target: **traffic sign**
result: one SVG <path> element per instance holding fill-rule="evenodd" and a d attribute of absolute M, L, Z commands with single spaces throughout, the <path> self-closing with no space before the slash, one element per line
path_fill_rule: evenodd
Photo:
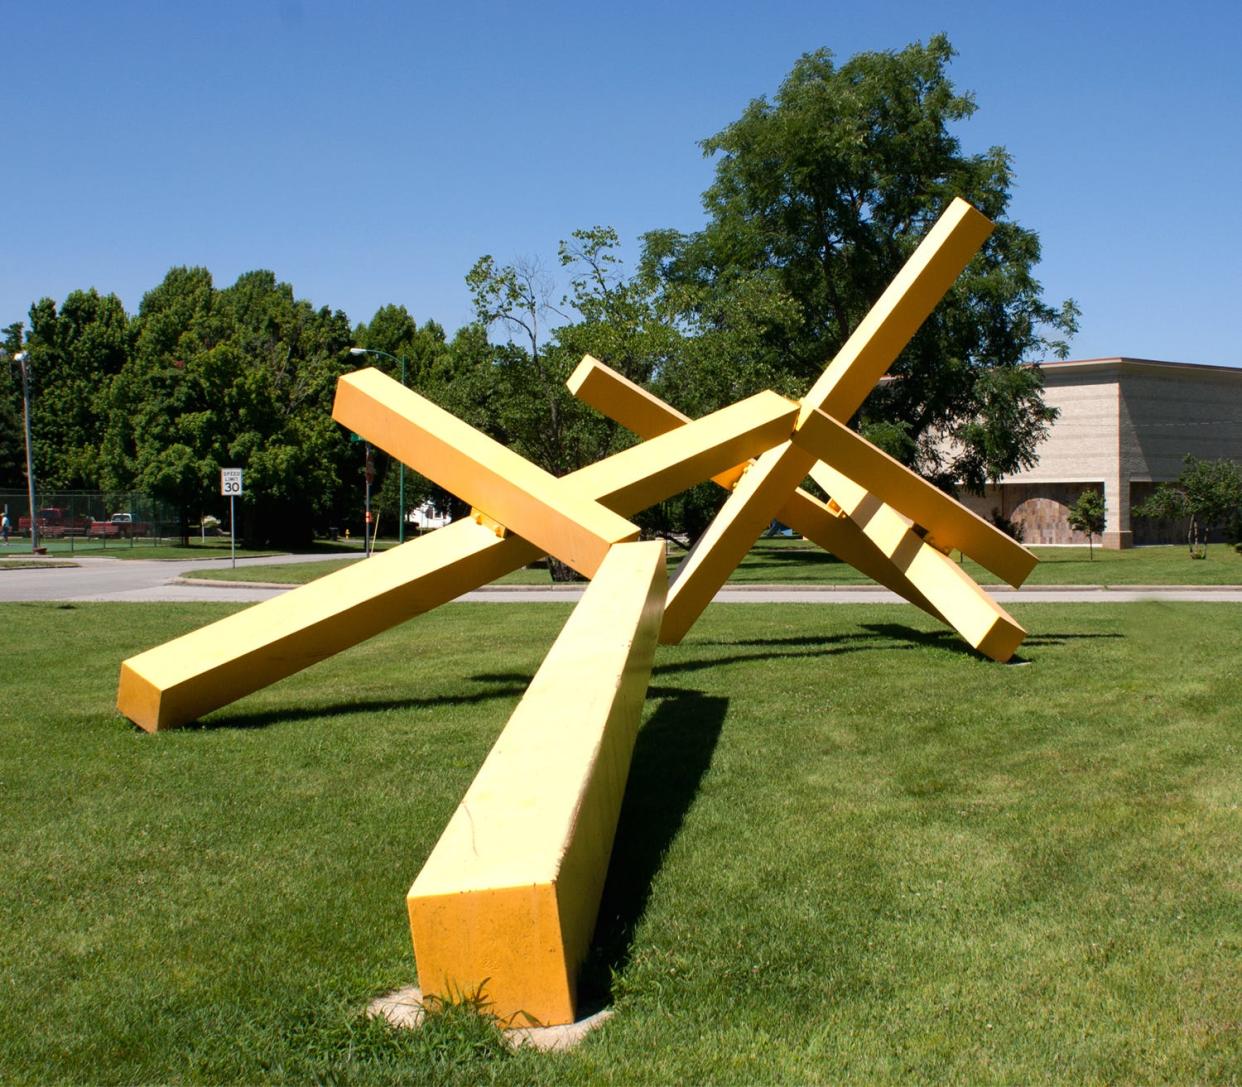
<path fill-rule="evenodd" d="M 225 496 L 235 496 L 243 493 L 243 468 L 221 468 L 221 494 Z"/>

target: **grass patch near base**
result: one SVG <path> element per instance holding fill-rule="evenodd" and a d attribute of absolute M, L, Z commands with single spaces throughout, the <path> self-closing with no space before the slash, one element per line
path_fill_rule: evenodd
<path fill-rule="evenodd" d="M 1013 611 L 1030 631 L 1019 668 L 985 662 L 909 606 L 713 605 L 681 646 L 659 649 L 585 988 L 617 1014 L 571 1054 L 504 1053 L 484 1019 L 457 1012 L 419 1036 L 360 1020 L 367 999 L 415 981 L 404 903 L 405 892 L 569 611 L 568 605 L 448 605 L 179 731 L 148 737 L 111 709 L 120 660 L 235 609 L 225 605 L 0 605 L 0 658 L 6 662 L 0 764 L 0 1081 L 31 1083 L 521 1083 L 1230 1082 L 1242 1065 L 1242 819 L 1242 606 L 1152 604 L 1022 606 Z"/>

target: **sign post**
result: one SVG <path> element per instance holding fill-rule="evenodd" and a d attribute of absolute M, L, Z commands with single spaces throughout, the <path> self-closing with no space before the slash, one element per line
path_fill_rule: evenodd
<path fill-rule="evenodd" d="M 235 497 L 243 493 L 243 468 L 221 468 L 221 494 L 229 497 L 230 503 L 230 517 L 231 556 L 232 568 L 236 566 L 235 516 Z"/>

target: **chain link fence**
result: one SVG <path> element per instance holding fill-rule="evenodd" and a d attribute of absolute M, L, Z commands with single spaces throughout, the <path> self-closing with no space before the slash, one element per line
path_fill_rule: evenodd
<path fill-rule="evenodd" d="M 181 523 L 177 509 L 143 494 L 77 491 L 44 492 L 36 498 L 35 520 L 40 544 L 52 552 L 72 552 L 175 544 L 181 541 Z M 9 518 L 9 543 L 20 540 L 29 541 L 32 532 L 28 498 L 24 491 L 0 490 L 0 508 Z M 194 535 L 216 533 L 215 525 L 194 525 Z"/>

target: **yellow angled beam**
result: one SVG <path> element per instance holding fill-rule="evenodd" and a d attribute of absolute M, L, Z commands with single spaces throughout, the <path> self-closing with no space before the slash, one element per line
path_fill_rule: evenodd
<path fill-rule="evenodd" d="M 938 621 L 945 622 L 945 618 L 872 539 L 843 511 L 835 511 L 800 487 L 791 498 L 776 514 L 777 519 L 801 535 L 919 608 Z"/>
<path fill-rule="evenodd" d="M 123 663 L 117 701 L 120 711 L 149 732 L 182 725 L 523 565 L 541 552 L 479 511 L 477 517 L 457 523 L 336 572 L 139 655 Z M 666 435 L 554 481 L 568 502 L 599 501 L 627 516 L 769 446 L 775 435 L 787 434 L 798 406 L 769 392 L 684 426 Z"/>
<path fill-rule="evenodd" d="M 853 415 L 993 230 L 993 224 L 966 201 L 955 198 L 803 399 L 802 423 L 810 412 L 818 408 L 845 423 Z"/>
<path fill-rule="evenodd" d="M 463 520 L 394 549 L 383 552 L 128 659 L 122 664 L 117 699 L 119 711 L 149 733 L 180 726 L 370 637 L 407 618 L 418 615 L 538 558 L 539 551 L 520 537 L 499 538 L 491 528 Z"/>
<path fill-rule="evenodd" d="M 682 425 L 575 472 L 564 481 L 581 494 L 593 496 L 612 509 L 640 510 L 713 476 L 723 464 L 731 470 L 750 457 L 786 440 L 797 417 L 799 405 L 767 390 L 699 419 L 691 426 Z"/>
<path fill-rule="evenodd" d="M 446 996 L 479 992 L 504 1023 L 564 1024 L 574 1021 L 576 980 L 592 934 L 653 659 L 666 584 L 662 541 L 614 546 L 572 614 L 408 893 L 407 904 L 422 993 Z"/>
<path fill-rule="evenodd" d="M 677 568 L 672 579 L 660 638 L 665 645 L 679 643 L 812 467 L 815 458 L 786 441 L 762 454 L 747 468 L 712 521 Z"/>
<path fill-rule="evenodd" d="M 928 531 L 931 543 L 945 551 L 957 548 L 1015 587 L 1020 586 L 1039 560 L 1023 546 L 832 417 L 817 409 L 807 416 L 792 438 L 794 443 L 877 496 Z"/>
<path fill-rule="evenodd" d="M 614 542 L 636 539 L 640 531 L 617 513 L 560 486 L 555 477 L 376 369 L 366 369 L 340 378 L 332 417 L 513 531 L 590 578 Z"/>
<path fill-rule="evenodd" d="M 845 420 L 856 410 L 991 231 L 991 223 L 963 200 L 953 201 L 802 402 L 799 425 L 817 408 Z M 735 487 L 712 525 L 673 575 L 661 638 L 666 642 L 679 642 L 751 547 L 761 531 L 815 463 L 815 457 L 790 443 L 761 456 Z"/>
<path fill-rule="evenodd" d="M 575 397 L 632 432 L 648 440 L 692 421 L 688 417 L 590 355 L 586 355 L 565 384 Z M 730 491 L 746 468 L 745 458 L 739 458 L 736 464 L 712 477 L 714 482 Z M 789 437 L 788 430 L 778 440 Z"/>
<path fill-rule="evenodd" d="M 823 487 L 876 547 L 950 625 L 975 649 L 997 661 L 1008 661 L 1025 637 L 1026 631 L 954 562 L 937 549 L 927 544 L 913 532 L 908 520 L 876 496 L 827 464 L 819 463 L 811 471 L 812 480 Z"/>

